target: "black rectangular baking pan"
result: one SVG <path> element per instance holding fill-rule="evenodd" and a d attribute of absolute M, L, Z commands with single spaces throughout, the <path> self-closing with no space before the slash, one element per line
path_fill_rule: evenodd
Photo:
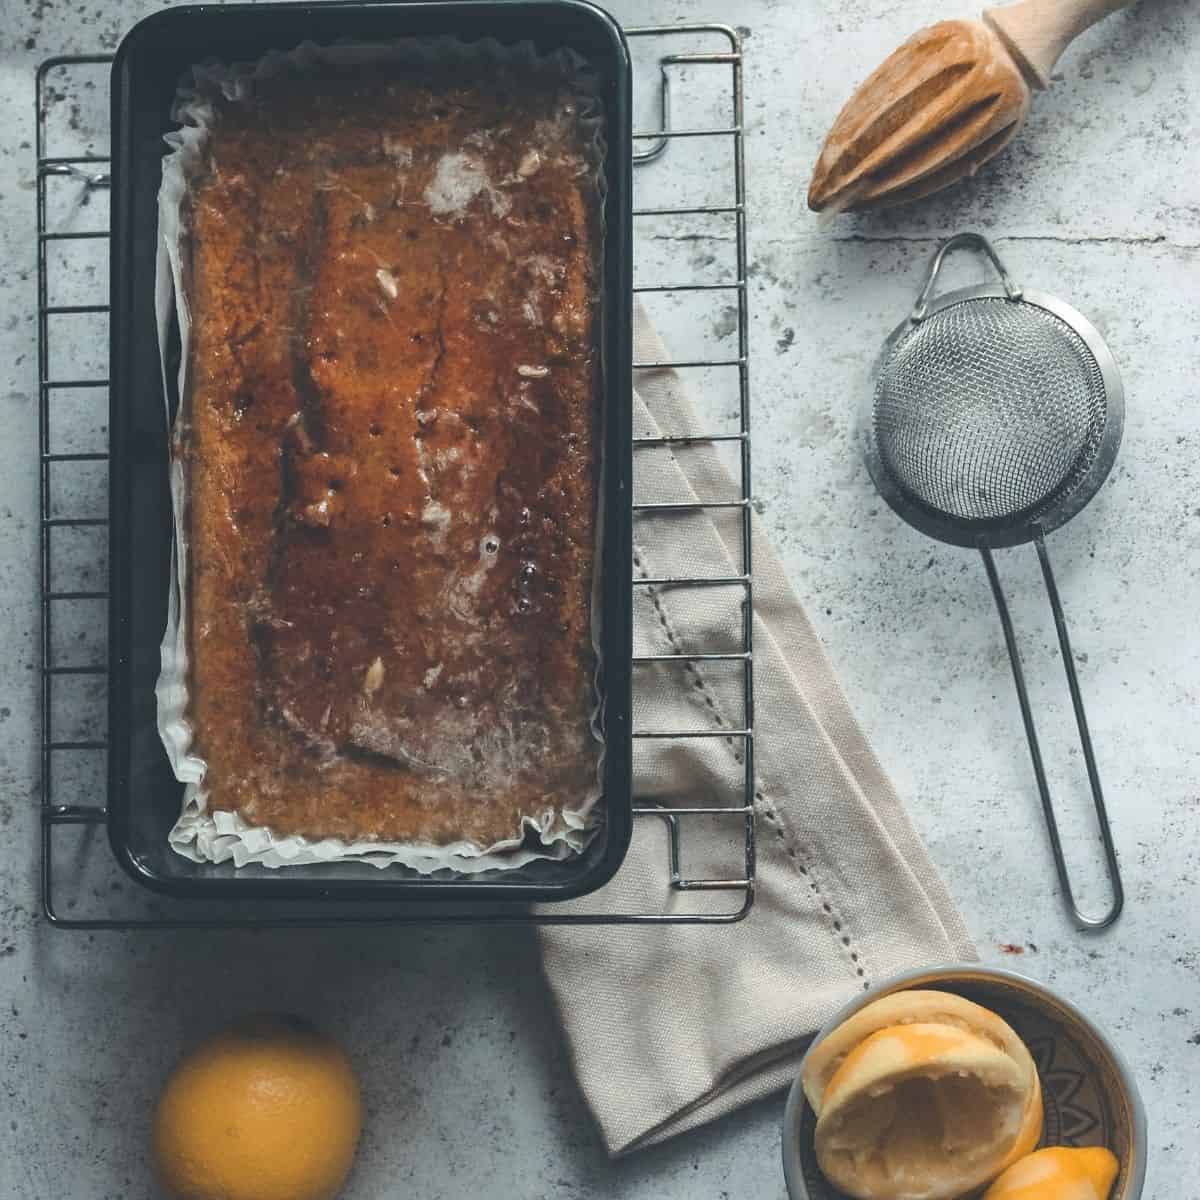
<path fill-rule="evenodd" d="M 116 52 L 112 77 L 112 124 L 110 660 L 108 826 L 113 852 L 138 883 L 182 898 L 541 902 L 577 897 L 606 883 L 622 862 L 631 834 L 631 186 L 630 61 L 624 37 L 611 16 L 581 0 L 454 0 L 383 3 L 244 4 L 187 6 L 160 11 L 135 26 Z M 398 864 L 384 869 L 353 863 L 273 868 L 192 863 L 168 847 L 167 836 L 181 809 L 183 785 L 175 780 L 156 730 L 155 691 L 165 619 L 172 536 L 166 410 L 154 311 L 158 189 L 173 96 L 188 68 L 204 60 L 255 61 L 270 50 L 287 50 L 302 42 L 373 41 L 448 33 L 468 42 L 490 36 L 505 45 L 530 40 L 543 52 L 566 46 L 581 54 L 601 78 L 607 133 L 603 293 L 601 298 L 603 471 L 601 576 L 604 721 L 604 826 L 582 854 L 561 862 L 538 861 L 517 869 L 466 876 L 445 872 L 425 877 Z"/>

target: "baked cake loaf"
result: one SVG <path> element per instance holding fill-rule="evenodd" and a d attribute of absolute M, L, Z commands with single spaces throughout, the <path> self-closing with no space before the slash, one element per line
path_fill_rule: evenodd
<path fill-rule="evenodd" d="M 533 69 L 486 63 L 469 75 L 456 66 L 322 68 L 319 77 L 256 79 L 251 99 L 217 99 L 203 169 L 191 188 L 187 301 L 192 319 L 186 417 L 179 442 L 188 481 L 191 703 L 196 752 L 207 761 L 208 805 L 284 835 L 487 845 L 521 836 L 521 818 L 580 804 L 596 787 L 599 747 L 589 727 L 595 704 L 591 609 L 599 448 L 597 315 L 600 201 L 594 119 L 583 119 L 579 79 L 550 59 Z"/>

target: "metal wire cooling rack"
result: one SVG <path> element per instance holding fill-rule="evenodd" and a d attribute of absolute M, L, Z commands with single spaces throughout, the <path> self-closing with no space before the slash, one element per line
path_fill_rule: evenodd
<path fill-rule="evenodd" d="M 740 671 L 743 703 L 740 728 L 634 729 L 638 741 L 719 737 L 739 745 L 739 793 L 727 804 L 657 803 L 635 798 L 635 818 L 662 821 L 667 829 L 663 911 L 616 913 L 469 909 L 344 903 L 333 909 L 306 904 L 186 902 L 154 897 L 124 878 L 108 851 L 105 828 L 107 564 L 107 216 L 87 228 L 62 228 L 107 195 L 109 158 L 93 152 L 54 153 L 58 130 L 80 123 L 71 80 L 90 70 L 92 94 L 107 88 L 106 56 L 62 56 L 44 61 L 36 74 L 36 163 L 42 654 L 41 761 L 41 890 L 44 915 L 56 927 L 98 929 L 520 921 L 567 924 L 728 923 L 742 919 L 753 905 L 755 865 L 750 453 L 742 52 L 738 33 L 720 24 L 628 28 L 632 46 L 650 50 L 655 92 L 648 95 L 658 125 L 635 133 L 635 163 L 642 167 L 666 158 L 657 202 L 635 207 L 635 262 L 654 262 L 651 246 L 710 242 L 733 251 L 732 274 L 704 274 L 714 257 L 692 254 L 693 280 L 634 283 L 644 302 L 702 300 L 720 301 L 724 340 L 736 339 L 736 353 L 703 353 L 675 360 L 634 362 L 634 375 L 671 367 L 707 385 L 722 371 L 735 378 L 726 427 L 705 434 L 634 437 L 636 453 L 668 453 L 701 443 L 726 451 L 738 484 L 736 498 L 634 504 L 635 521 L 684 511 L 723 510 L 738 522 L 740 570 L 720 578 L 634 578 L 635 589 L 730 587 L 741 591 L 741 645 L 634 657 L 636 695 L 638 666 L 667 663 L 693 671 L 700 662 Z M 687 828 L 700 821 L 727 822 L 736 865 L 727 877 L 694 877 L 685 872 Z M 720 118 L 705 125 L 675 127 L 678 85 L 722 69 L 728 71 Z M 726 192 L 680 203 L 676 165 L 684 147 L 697 156 L 695 176 L 719 176 Z M 72 319 L 102 323 L 89 331 L 97 345 L 86 370 L 73 367 L 82 357 L 79 329 L 68 335 L 59 324 Z M 58 277 L 81 267 L 102 290 L 80 304 Z M 731 893 L 732 907 L 686 910 L 681 894 Z M 720 149 L 722 170 L 706 168 L 700 146 Z M 73 661 L 89 647 L 95 662 Z M 94 431 L 96 444 L 85 443 L 85 430 Z M 658 223 L 661 233 L 639 232 Z"/>

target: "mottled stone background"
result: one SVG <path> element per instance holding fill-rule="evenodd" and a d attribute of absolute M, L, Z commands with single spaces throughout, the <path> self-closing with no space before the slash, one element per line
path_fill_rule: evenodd
<path fill-rule="evenodd" d="M 1149 1109 L 1151 1153 L 1147 1198 L 1195 1200 L 1200 1169 L 1195 1116 L 1200 1103 L 1200 673 L 1200 424 L 1196 401 L 1200 319 L 1200 10 L 1182 0 L 1140 4 L 1080 38 L 1013 148 L 966 186 L 909 212 L 818 227 L 802 199 L 818 142 L 853 83 L 916 26 L 955 13 L 931 2 L 617 0 L 616 14 L 629 23 L 724 20 L 742 27 L 746 56 L 756 497 L 796 585 L 987 959 L 1017 966 L 1062 988 L 1110 1030 L 1136 1067 Z M 147 1118 L 167 1066 L 193 1039 L 249 1007 L 290 1005 L 339 1031 L 363 1069 L 372 1112 L 350 1197 L 781 1198 L 777 1099 L 614 1167 L 606 1162 L 568 1069 L 526 932 L 414 931 L 69 935 L 48 930 L 36 915 L 37 514 L 33 83 L 35 65 L 53 53 L 107 51 L 151 5 L 110 0 L 0 0 L 0 644 L 0 1156 L 3 1199 L 148 1197 Z M 1115 473 L 1095 503 L 1051 540 L 1125 872 L 1129 910 L 1115 930 L 1091 938 L 1074 933 L 1060 911 L 999 631 L 978 561 L 912 533 L 876 498 L 853 445 L 853 424 L 881 338 L 907 311 L 936 240 L 967 227 L 990 234 L 1018 279 L 1068 298 L 1103 330 L 1122 368 L 1128 395 L 1127 433 Z M 1032 552 L 1001 556 L 1072 844 L 1088 900 L 1099 902 L 1080 761 Z M 643 231 L 637 270 L 644 280 L 729 268 L 729 229 L 659 223 Z M 704 195 L 722 186 L 720 147 L 678 151 L 638 181 L 644 196 Z M 736 345 L 736 311 L 659 302 L 654 313 L 679 351 Z M 102 152 L 105 80 L 55 98 L 54 128 L 67 142 Z M 104 372 L 103 326 L 85 319 L 61 337 L 63 368 Z M 64 299 L 103 295 L 106 259 L 86 252 L 64 272 Z M 84 619 L 60 630 L 62 661 L 99 660 L 104 629 Z M 93 470 L 56 483 L 69 510 L 103 507 L 104 474 Z M 104 416 L 80 397 L 61 446 L 103 442 Z M 99 718 L 101 694 L 84 683 L 62 716 L 85 736 Z M 77 191 L 58 193 L 54 219 L 69 229 L 103 217 L 103 199 L 81 210 Z M 714 110 L 698 70 L 681 77 L 680 119 Z M 76 912 L 129 890 L 116 881 L 77 888 Z M 103 558 L 81 552 L 74 563 L 83 587 L 103 578 Z M 715 420 L 728 416 L 729 401 L 706 383 L 699 388 Z"/>

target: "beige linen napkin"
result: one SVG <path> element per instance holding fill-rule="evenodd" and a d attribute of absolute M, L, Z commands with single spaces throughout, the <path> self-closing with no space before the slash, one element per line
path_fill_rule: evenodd
<path fill-rule="evenodd" d="M 806 1041 L 836 1008 L 861 989 L 906 969 L 975 957 L 963 924 L 835 680 L 829 662 L 756 518 L 752 538 L 755 609 L 755 802 L 757 813 L 757 897 L 753 910 L 741 924 L 715 926 L 549 927 L 540 932 L 544 969 L 565 1031 L 576 1074 L 610 1153 L 620 1155 L 702 1124 L 792 1082 Z M 635 729 L 737 728 L 742 724 L 739 669 L 707 664 L 645 666 L 634 671 Z M 635 651 L 643 654 L 740 647 L 739 588 L 635 588 Z M 739 804 L 741 744 L 736 738 L 635 743 L 635 797 L 692 804 Z M 738 514 L 710 513 L 639 518 L 634 531 L 634 571 L 645 577 L 736 574 L 741 570 Z M 665 822 L 641 818 L 626 863 L 610 885 L 574 906 L 592 912 L 729 910 L 733 893 L 669 891 Z M 644 502 L 731 498 L 737 489 L 712 445 L 635 453 L 635 496 Z M 639 372 L 633 432 L 648 436 L 704 433 L 674 371 Z M 684 875 L 717 877 L 741 874 L 738 818 L 688 818 L 682 838 Z M 659 362 L 668 356 L 642 311 L 635 322 L 635 360 Z"/>

